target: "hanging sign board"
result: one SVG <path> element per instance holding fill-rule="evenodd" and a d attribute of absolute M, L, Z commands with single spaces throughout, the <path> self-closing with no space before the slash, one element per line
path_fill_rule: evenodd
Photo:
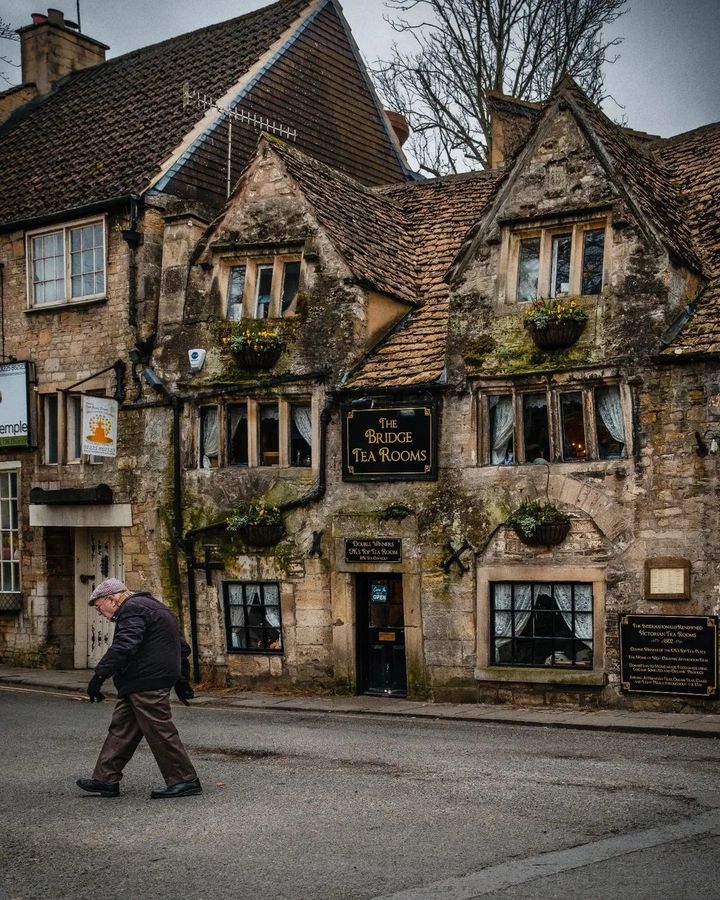
<path fill-rule="evenodd" d="M 15 447 L 30 447 L 29 365 L 27 362 L 14 362 L 0 365 L 0 449 Z"/>
<path fill-rule="evenodd" d="M 379 481 L 435 480 L 437 476 L 436 453 L 436 408 L 433 403 L 405 406 L 382 404 L 375 407 L 344 407 L 342 411 L 343 431 L 343 479 L 347 481 L 373 480 Z"/>
<path fill-rule="evenodd" d="M 345 559 L 347 563 L 386 562 L 393 562 L 398 563 L 402 561 L 402 539 L 386 538 L 372 538 L 368 539 L 345 539 Z"/>
<path fill-rule="evenodd" d="M 115 457 L 117 446 L 117 428 L 118 402 L 109 398 L 84 395 L 82 406 L 82 453 L 104 457 Z"/>
<path fill-rule="evenodd" d="M 620 615 L 621 686 L 624 691 L 712 697 L 717 696 L 717 638 L 718 618 L 711 616 Z"/>

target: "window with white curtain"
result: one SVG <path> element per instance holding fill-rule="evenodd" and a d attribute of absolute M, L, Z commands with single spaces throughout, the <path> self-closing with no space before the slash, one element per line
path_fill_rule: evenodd
<path fill-rule="evenodd" d="M 540 390 L 531 388 L 481 395 L 481 432 L 482 462 L 486 465 L 502 465 L 620 459 L 628 456 L 624 407 L 619 384 L 565 385 Z"/>
<path fill-rule="evenodd" d="M 279 584 L 275 582 L 224 582 L 224 596 L 227 648 L 230 653 L 282 654 L 282 633 Z"/>
<path fill-rule="evenodd" d="M 289 462 L 291 466 L 300 467 L 310 467 L 312 463 L 312 427 L 311 404 L 291 404 L 290 409 L 290 437 Z"/>
<path fill-rule="evenodd" d="M 215 468 L 219 466 L 219 413 L 217 405 L 200 408 L 200 438 L 199 443 L 200 467 L 206 469 Z"/>
<path fill-rule="evenodd" d="M 492 665 L 543 666 L 554 668 L 590 669 L 593 662 L 593 595 L 592 584 L 575 582 L 495 582 L 490 584 L 491 598 Z"/>

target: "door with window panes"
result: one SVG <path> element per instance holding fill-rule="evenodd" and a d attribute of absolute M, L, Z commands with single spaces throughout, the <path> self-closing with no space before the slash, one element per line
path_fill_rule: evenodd
<path fill-rule="evenodd" d="M 114 632 L 114 623 L 98 614 L 95 608 L 88 606 L 90 596 L 95 587 L 107 578 L 123 579 L 122 545 L 119 531 L 111 529 L 76 529 L 76 613 L 75 668 L 94 668 L 111 644 Z"/>
<path fill-rule="evenodd" d="M 356 575 L 358 662 L 358 685 L 361 693 L 385 695 L 406 696 L 407 689 L 404 614 L 402 575 L 393 573 L 373 575 Z"/>

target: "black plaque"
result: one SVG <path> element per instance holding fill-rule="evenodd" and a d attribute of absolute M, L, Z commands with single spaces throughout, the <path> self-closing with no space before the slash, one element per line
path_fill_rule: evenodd
<path fill-rule="evenodd" d="M 410 480 L 433 480 L 437 478 L 436 457 L 436 406 L 431 403 L 407 406 L 384 404 L 374 407 L 344 407 L 342 411 L 343 425 L 343 480 L 401 481 Z"/>
<path fill-rule="evenodd" d="M 393 562 L 398 563 L 402 561 L 402 539 L 386 538 L 372 538 L 370 539 L 346 539 L 345 544 L 345 556 L 346 562 L 364 563 L 369 562 Z"/>
<path fill-rule="evenodd" d="M 712 697 L 717 696 L 717 616 L 706 616 L 620 615 L 621 686 L 624 691 Z"/>

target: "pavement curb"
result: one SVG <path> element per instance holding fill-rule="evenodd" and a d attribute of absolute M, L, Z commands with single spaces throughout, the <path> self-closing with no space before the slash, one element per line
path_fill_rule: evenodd
<path fill-rule="evenodd" d="M 272 711 L 309 714 L 364 716 L 377 716 L 393 718 L 479 723 L 497 725 L 636 734 L 645 734 L 712 739 L 720 738 L 720 716 L 705 716 L 697 727 L 685 722 L 674 724 L 664 719 L 654 722 L 643 712 L 644 721 L 594 721 L 589 717 L 594 715 L 631 716 L 640 714 L 610 711 L 594 713 L 575 712 L 571 710 L 558 710 L 555 715 L 544 713 L 529 715 L 527 710 L 503 707 L 501 712 L 473 710 L 472 704 L 462 705 L 462 712 L 442 704 L 429 704 L 425 707 L 412 706 L 406 710 L 397 707 L 387 708 L 364 706 L 352 707 L 340 698 L 314 698 L 309 702 L 302 698 L 291 700 L 269 694 L 262 701 L 242 694 L 218 697 L 210 693 L 202 693 L 196 698 L 196 708 Z M 17 687 L 67 694 L 85 694 L 85 685 L 39 679 L 34 675 L 0 674 L 0 686 Z M 664 713 L 657 715 L 664 717 L 684 714 Z M 108 691 L 108 701 L 116 696 Z M 172 700 L 175 705 L 181 705 L 178 701 Z"/>

